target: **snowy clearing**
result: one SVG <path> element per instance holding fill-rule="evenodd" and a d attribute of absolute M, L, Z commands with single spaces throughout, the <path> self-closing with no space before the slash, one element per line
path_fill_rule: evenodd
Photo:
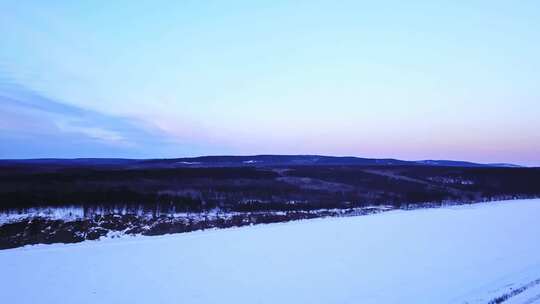
<path fill-rule="evenodd" d="M 136 237 L 86 242 L 75 244 L 40 245 L 0 251 L 0 293 L 4 303 L 273 303 L 485 303 L 540 278 L 540 199 L 535 199 L 411 211 L 392 211 L 369 216 L 321 219 L 153 237 Z M 509 299 L 506 303 L 540 303 L 539 286 L 535 285 L 526 291 Z"/>

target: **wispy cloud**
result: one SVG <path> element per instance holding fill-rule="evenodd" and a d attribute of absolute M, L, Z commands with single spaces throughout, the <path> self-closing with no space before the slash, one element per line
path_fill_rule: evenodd
<path fill-rule="evenodd" d="M 29 89 L 21 85 L 3 82 L 0 86 L 0 138 L 2 142 L 0 152 L 0 157 L 71 157 L 99 156 L 130 157 L 166 156 L 181 155 L 183 151 L 176 146 L 176 140 L 158 128 L 138 119 L 101 113 L 72 105 L 47 97 L 40 93 Z"/>

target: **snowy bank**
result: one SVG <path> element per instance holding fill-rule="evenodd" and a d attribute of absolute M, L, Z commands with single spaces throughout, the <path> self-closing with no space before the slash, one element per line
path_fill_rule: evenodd
<path fill-rule="evenodd" d="M 484 303 L 540 278 L 540 199 L 409 211 L 392 211 L 364 217 L 332 218 L 153 237 L 138 237 L 63 245 L 40 245 L 0 251 L 1 274 L 0 291 L 5 303 Z"/>

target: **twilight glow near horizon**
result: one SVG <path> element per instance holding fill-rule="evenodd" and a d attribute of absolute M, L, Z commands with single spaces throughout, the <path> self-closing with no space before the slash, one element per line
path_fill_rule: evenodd
<path fill-rule="evenodd" d="M 540 166 L 540 1 L 140 1 L 105 1 L 98 5 L 96 1 L 7 1 L 0 2 L 0 158 L 85 157 L 151 158 L 235 154 L 320 154 L 413 160 L 428 159 L 452 159 L 487 163 L 502 162 Z"/>

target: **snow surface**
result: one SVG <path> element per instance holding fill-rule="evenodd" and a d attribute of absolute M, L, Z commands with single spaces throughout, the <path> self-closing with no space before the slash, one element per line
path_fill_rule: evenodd
<path fill-rule="evenodd" d="M 15 222 L 34 217 L 41 217 L 50 219 L 54 220 L 61 219 L 67 221 L 79 219 L 84 218 L 84 210 L 82 207 L 74 206 L 70 206 L 68 207 L 58 207 L 30 208 L 23 211 L 13 210 L 5 210 L 0 213 L 0 225 L 7 223 Z"/>
<path fill-rule="evenodd" d="M 513 297 L 504 302 L 506 304 L 531 304 L 536 303 L 536 304 L 540 303 L 540 284 L 536 284 L 536 285 Z"/>
<path fill-rule="evenodd" d="M 86 242 L 77 244 L 39 245 L 0 251 L 0 294 L 3 303 L 270 303 L 483 303 L 540 278 L 540 199 L 478 204 L 466 206 L 408 211 L 392 211 L 368 216 L 318 219 L 304 221 L 153 237 L 136 237 Z M 521 294 L 527 301 L 535 297 L 536 285 L 531 292 Z M 516 304 L 516 296 L 507 302 Z"/>

